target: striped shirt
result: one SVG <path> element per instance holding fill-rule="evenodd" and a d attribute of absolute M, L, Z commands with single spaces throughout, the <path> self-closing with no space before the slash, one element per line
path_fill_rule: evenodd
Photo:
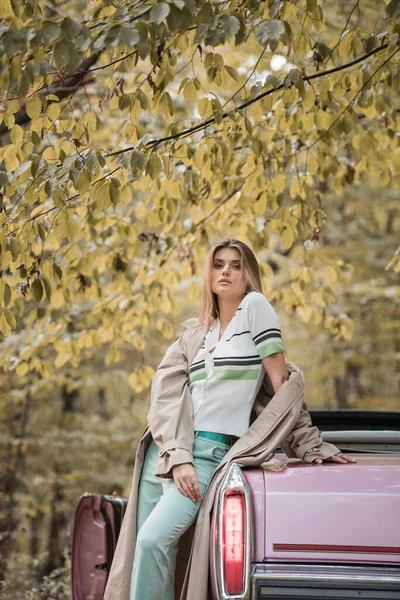
<path fill-rule="evenodd" d="M 215 319 L 190 367 L 190 388 L 193 404 L 195 430 L 211 431 L 240 437 L 248 429 L 252 407 L 256 396 L 261 386 L 265 372 L 261 359 L 271 354 L 284 351 L 281 336 L 279 320 L 273 307 L 261 292 L 252 291 L 243 298 L 222 336 L 218 342 L 220 326 L 219 318 Z"/>

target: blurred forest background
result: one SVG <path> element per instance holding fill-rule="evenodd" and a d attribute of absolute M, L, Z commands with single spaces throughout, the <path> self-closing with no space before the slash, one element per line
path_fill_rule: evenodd
<path fill-rule="evenodd" d="M 299 365 L 306 375 L 308 408 L 331 408 L 399 410 L 400 373 L 399 118 L 399 59 L 400 3 L 395 0 L 304 0 L 236 1 L 172 0 L 165 2 L 134 0 L 0 0 L 0 92 L 0 303 L 1 533 L 0 596 L 8 600 L 69 599 L 70 547 L 73 512 L 82 492 L 129 494 L 135 447 L 146 421 L 152 377 L 166 349 L 181 330 L 180 322 L 200 312 L 203 261 L 210 246 L 226 237 L 238 238 L 251 245 L 261 264 L 264 292 L 278 313 L 288 360 Z"/>

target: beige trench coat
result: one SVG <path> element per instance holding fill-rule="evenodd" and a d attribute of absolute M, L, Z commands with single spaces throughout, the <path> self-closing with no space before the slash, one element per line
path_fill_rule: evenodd
<path fill-rule="evenodd" d="M 338 453 L 340 449 L 322 441 L 318 427 L 312 426 L 304 399 L 304 374 L 295 364 L 286 361 L 289 377 L 275 392 L 266 373 L 254 404 L 249 429 L 229 450 L 215 471 L 202 501 L 196 522 L 181 538 L 177 564 L 177 597 L 181 600 L 208 600 L 208 574 L 210 517 L 216 491 L 229 466 L 233 461 L 242 466 L 256 466 L 271 458 L 277 447 L 281 447 L 289 457 L 296 457 L 310 463 L 317 457 L 325 459 Z M 194 427 L 191 395 L 189 388 L 189 367 L 201 345 L 208 328 L 199 324 L 197 319 L 189 319 L 182 324 L 186 329 L 167 350 L 156 372 L 152 383 L 150 409 L 148 415 L 148 425 L 137 447 L 131 490 L 103 600 L 129 600 L 130 583 L 136 538 L 136 521 L 137 495 L 141 472 L 147 448 L 153 436 L 159 447 L 159 459 L 155 474 L 160 477 L 172 477 L 172 466 L 186 462 L 193 462 Z"/>

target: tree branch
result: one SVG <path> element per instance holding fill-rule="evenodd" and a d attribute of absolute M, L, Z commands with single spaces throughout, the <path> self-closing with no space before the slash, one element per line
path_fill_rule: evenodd
<path fill-rule="evenodd" d="M 84 59 L 76 70 L 71 74 L 66 76 L 63 80 L 59 79 L 45 89 L 45 96 L 52 94 L 57 96 L 59 100 L 61 100 L 76 92 L 79 87 L 83 85 L 85 75 L 89 70 L 92 65 L 96 62 L 101 53 L 100 51 L 85 59 Z M 26 106 L 22 106 L 14 115 L 15 121 L 16 124 L 21 125 L 30 121 L 30 118 L 27 113 Z M 0 124 L 0 136 L 3 135 L 10 130 L 4 122 Z"/>
<path fill-rule="evenodd" d="M 326 76 L 346 69 L 357 64 L 382 51 L 388 47 L 388 43 L 381 46 L 350 62 L 340 66 L 321 72 L 315 73 L 309 76 L 303 76 L 303 80 L 308 82 L 314 79 Z M 199 124 L 175 134 L 154 140 L 149 141 L 145 146 L 150 148 L 154 148 L 161 143 L 168 141 L 182 138 L 203 129 L 216 122 L 214 116 Z M 252 99 L 245 102 L 231 111 L 223 112 L 222 119 L 226 118 L 229 114 L 238 112 L 258 101 L 284 88 L 283 84 L 277 87 L 262 93 Z M 105 156 L 110 157 L 134 150 L 135 146 L 130 147 L 109 153 Z"/>

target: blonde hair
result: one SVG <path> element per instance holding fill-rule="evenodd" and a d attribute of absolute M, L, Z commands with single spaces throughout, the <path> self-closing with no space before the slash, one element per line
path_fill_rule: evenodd
<path fill-rule="evenodd" d="M 246 284 L 246 288 L 245 295 L 251 291 L 255 291 L 263 293 L 259 267 L 256 257 L 249 246 L 239 240 L 228 238 L 213 246 L 208 253 L 205 261 L 203 291 L 203 297 L 201 311 L 198 320 L 199 324 L 210 326 L 219 314 L 218 296 L 211 290 L 211 274 L 213 267 L 215 254 L 219 249 L 228 247 L 237 249 L 241 258 L 241 264 Z"/>

